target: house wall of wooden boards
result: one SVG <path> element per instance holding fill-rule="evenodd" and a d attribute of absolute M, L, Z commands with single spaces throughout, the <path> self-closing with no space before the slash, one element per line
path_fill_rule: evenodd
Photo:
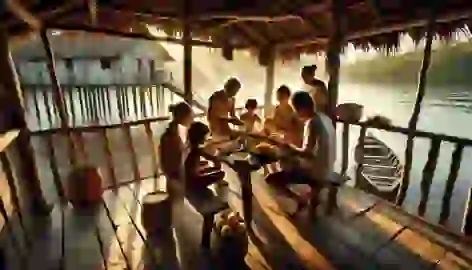
<path fill-rule="evenodd" d="M 128 39 L 104 36 L 96 36 L 88 34 L 81 34 L 73 37 L 57 35 L 50 35 L 50 43 L 55 55 L 56 73 L 60 84 L 126 84 L 149 83 L 163 80 L 168 75 L 165 71 L 165 63 L 173 60 L 164 48 L 157 42 Z M 40 38 L 36 38 L 13 51 L 13 57 L 22 82 L 29 84 L 49 84 L 50 82 L 47 70 L 47 60 Z M 154 75 L 150 75 L 153 68 Z"/>

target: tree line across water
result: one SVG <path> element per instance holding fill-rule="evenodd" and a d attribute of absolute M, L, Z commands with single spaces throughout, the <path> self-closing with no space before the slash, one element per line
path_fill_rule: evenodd
<path fill-rule="evenodd" d="M 388 56 L 380 56 L 367 60 L 360 60 L 353 63 L 344 65 L 341 70 L 341 76 L 345 81 L 359 83 L 373 83 L 416 84 L 423 57 L 423 50 L 419 47 L 417 50 L 403 54 Z M 428 83 L 435 86 L 450 85 L 457 85 L 472 86 L 472 78 L 471 74 L 472 68 L 472 41 L 441 45 L 434 49 L 432 56 L 432 61 L 428 73 Z"/>

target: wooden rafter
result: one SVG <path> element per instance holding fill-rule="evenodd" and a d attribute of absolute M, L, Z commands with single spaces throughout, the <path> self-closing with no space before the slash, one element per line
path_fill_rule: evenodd
<path fill-rule="evenodd" d="M 266 44 L 267 42 L 267 38 L 266 38 L 260 33 L 255 29 L 250 27 L 245 24 L 236 24 L 235 27 L 237 29 L 241 32 L 251 40 L 254 40 L 256 44 L 260 46 Z"/>
<path fill-rule="evenodd" d="M 46 28 L 68 31 L 81 31 L 91 33 L 104 34 L 113 36 L 117 36 L 125 38 L 131 38 L 144 39 L 152 41 L 157 41 L 174 43 L 183 44 L 183 40 L 181 38 L 169 37 L 171 36 L 162 37 L 154 36 L 148 33 L 136 33 L 120 31 L 112 29 L 105 28 L 99 27 L 94 27 L 86 25 L 80 25 L 58 24 L 49 24 Z M 197 40 L 192 40 L 191 43 L 195 46 L 202 46 L 206 47 L 219 48 L 220 44 L 211 41 Z"/>
<path fill-rule="evenodd" d="M 41 20 L 37 18 L 37 16 L 33 14 L 26 8 L 17 0 L 8 0 L 6 1 L 8 9 L 15 17 L 24 22 L 34 29 L 40 29 L 42 25 L 42 24 Z"/>
<path fill-rule="evenodd" d="M 254 20 L 266 19 L 267 20 L 286 17 L 295 17 L 292 15 L 287 15 L 287 12 L 282 11 L 278 12 L 269 12 L 265 9 L 263 10 L 251 8 L 249 9 L 244 9 L 236 11 L 207 12 L 197 13 L 192 13 L 191 18 L 193 20 L 205 20 L 222 19 L 233 20 L 241 18 L 251 18 Z M 128 13 L 132 13 L 139 16 L 144 16 L 157 17 L 171 19 L 179 19 L 179 14 L 174 11 L 152 11 L 154 12 L 146 11 L 138 11 L 122 8 L 103 5 L 99 9 L 106 9 L 113 10 L 116 12 Z M 300 5 L 300 8 L 296 10 L 301 10 L 306 9 L 320 12 L 323 11 L 324 6 L 320 6 L 320 4 L 315 4 L 311 3 L 311 4 Z"/>

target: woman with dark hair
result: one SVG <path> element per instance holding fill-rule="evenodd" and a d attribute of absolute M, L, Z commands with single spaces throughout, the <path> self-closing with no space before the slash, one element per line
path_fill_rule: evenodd
<path fill-rule="evenodd" d="M 191 108 L 186 102 L 182 102 L 169 106 L 169 110 L 172 115 L 172 119 L 165 131 L 160 139 L 159 156 L 160 164 L 167 181 L 167 188 L 169 193 L 175 193 L 183 190 L 184 185 L 184 170 L 183 165 L 187 152 L 186 148 L 187 140 L 187 132 L 188 128 L 193 121 L 193 113 Z"/>
<path fill-rule="evenodd" d="M 221 164 L 219 162 L 211 161 L 205 158 L 209 154 L 205 154 L 201 148 L 208 136 L 210 132 L 209 128 L 204 124 L 200 122 L 193 122 L 188 131 L 188 143 L 190 151 L 185 161 L 186 190 L 193 193 L 203 191 L 210 185 L 221 181 L 224 177 L 225 173 L 221 168 Z"/>

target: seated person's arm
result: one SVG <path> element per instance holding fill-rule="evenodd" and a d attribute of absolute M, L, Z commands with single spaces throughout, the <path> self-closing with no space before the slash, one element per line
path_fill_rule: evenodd
<path fill-rule="evenodd" d="M 303 147 L 298 147 L 292 144 L 287 144 L 285 148 L 286 149 L 288 153 L 286 154 L 290 155 L 294 155 L 302 158 L 309 159 L 313 160 L 317 158 L 314 154 L 314 148 L 316 147 L 319 137 L 318 135 L 313 128 L 308 129 L 308 134 L 304 134 L 304 136 L 308 136 L 308 140 L 307 144 L 302 146 Z"/>
<path fill-rule="evenodd" d="M 208 161 L 211 161 L 213 164 L 214 165 L 210 167 L 216 169 L 221 169 L 221 163 L 214 155 L 210 154 L 206 151 L 203 149 L 200 150 L 200 155 L 205 159 Z"/>
<path fill-rule="evenodd" d="M 231 99 L 231 102 L 230 115 L 232 118 L 237 118 L 235 110 L 235 103 L 233 99 Z"/>
<path fill-rule="evenodd" d="M 256 118 L 255 117 L 256 121 L 257 122 L 261 123 L 262 121 L 263 120 L 259 117 L 260 116 L 256 114 L 255 116 Z"/>

